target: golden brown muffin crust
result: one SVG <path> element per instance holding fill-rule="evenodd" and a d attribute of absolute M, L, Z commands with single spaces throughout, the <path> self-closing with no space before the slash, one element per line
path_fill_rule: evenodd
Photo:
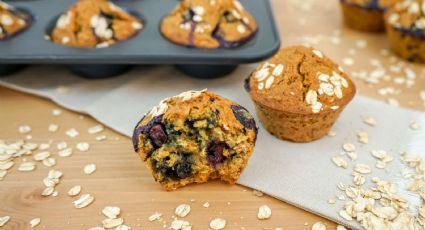
<path fill-rule="evenodd" d="M 95 47 L 99 48 L 109 46 L 117 42 L 127 40 L 136 34 L 143 26 L 140 20 L 126 12 L 114 4 L 106 0 L 80 0 L 74 5 L 70 6 L 69 10 L 61 15 L 58 19 L 55 27 L 52 32 L 51 37 L 52 41 L 59 44 L 67 46 L 85 48 L 90 48 Z"/>
<path fill-rule="evenodd" d="M 10 37 L 11 37 L 21 31 L 28 27 L 29 19 L 30 21 L 30 16 L 20 12 L 14 7 L 5 3 L 1 1 L 0 2 L 0 40 Z"/>
<path fill-rule="evenodd" d="M 337 109 L 346 105 L 353 97 L 356 91 L 354 84 L 340 67 L 328 58 L 323 55 L 320 51 L 302 46 L 294 46 L 282 49 L 273 58 L 262 64 L 251 74 L 249 81 L 250 95 L 255 102 L 273 109 L 289 112 L 298 113 L 313 113 L 324 112 Z"/>
<path fill-rule="evenodd" d="M 171 41 L 177 44 L 193 47 L 202 48 L 214 48 L 230 46 L 238 46 L 237 42 L 243 43 L 255 34 L 257 30 L 257 25 L 254 18 L 246 11 L 238 0 L 183 0 L 171 13 L 162 20 L 160 29 L 162 34 Z"/>

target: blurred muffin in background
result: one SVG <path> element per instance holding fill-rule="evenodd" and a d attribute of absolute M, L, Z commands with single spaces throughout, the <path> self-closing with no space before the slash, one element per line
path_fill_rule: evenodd
<path fill-rule="evenodd" d="M 182 0 L 171 13 L 162 20 L 160 29 L 163 36 L 172 42 L 181 45 L 198 48 L 220 48 L 218 47 L 231 48 L 238 47 L 249 41 L 257 33 L 257 25 L 255 20 L 250 13 L 245 10 L 241 3 L 237 0 Z"/>
<path fill-rule="evenodd" d="M 353 29 L 368 32 L 381 32 L 385 30 L 385 24 L 383 19 L 383 15 L 387 8 L 393 4 L 398 0 L 340 0 L 344 21 L 347 26 Z"/>
<path fill-rule="evenodd" d="M 387 35 L 390 41 L 391 49 L 399 56 L 409 61 L 421 63 L 425 63 L 425 0 L 403 0 L 396 3 L 386 14 L 386 21 Z"/>
<path fill-rule="evenodd" d="M 0 41 L 10 38 L 29 27 L 32 21 L 32 17 L 26 12 L 20 10 L 0 0 Z"/>
<path fill-rule="evenodd" d="M 80 0 L 74 5 L 73 5 L 57 19 L 56 24 L 51 33 L 51 40 L 55 43 L 71 47 L 88 48 L 102 48 L 107 47 L 118 42 L 124 41 L 136 35 L 143 27 L 142 22 L 136 17 L 130 14 L 107 0 Z"/>

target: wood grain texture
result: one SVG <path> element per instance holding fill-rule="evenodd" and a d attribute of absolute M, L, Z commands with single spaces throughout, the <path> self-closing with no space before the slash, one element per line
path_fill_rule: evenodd
<path fill-rule="evenodd" d="M 60 141 L 65 141 L 74 148 L 77 142 L 86 141 L 92 145 L 89 152 L 75 152 L 73 156 L 66 158 L 55 156 L 58 162 L 55 168 L 64 172 L 63 178 L 58 186 L 59 196 L 46 198 L 40 195 L 43 188 L 42 179 L 47 175 L 48 169 L 41 164 L 37 164 L 37 170 L 28 173 L 20 172 L 14 167 L 0 184 L 0 216 L 10 215 L 12 220 L 1 229 L 28 229 L 28 222 L 35 217 L 41 217 L 41 224 L 35 229 L 87 229 L 94 226 L 99 226 L 104 218 L 100 212 L 104 206 L 113 205 L 120 207 L 126 224 L 136 229 L 162 229 L 163 222 L 149 222 L 147 218 L 156 211 L 163 213 L 166 226 L 171 222 L 174 208 L 181 203 L 189 203 L 193 209 L 186 219 L 193 224 L 195 229 L 206 229 L 210 220 L 215 217 L 225 218 L 228 222 L 227 229 L 272 229 L 279 227 L 286 229 L 310 229 L 312 224 L 317 221 L 322 221 L 331 229 L 336 229 L 336 224 L 270 197 L 255 197 L 251 190 L 237 185 L 232 186 L 217 182 L 185 187 L 174 192 L 165 192 L 155 183 L 143 164 L 133 151 L 130 139 L 108 130 L 103 131 L 108 139 L 100 142 L 94 140 L 95 136 L 87 133 L 88 128 L 98 123 L 89 117 L 66 111 L 60 117 L 52 117 L 51 111 L 56 105 L 49 101 L 6 89 L 0 87 L 0 139 L 12 141 L 26 137 L 18 132 L 18 127 L 23 124 L 31 125 L 33 141 L 39 143 L 53 141 L 53 145 Z M 387 47 L 384 35 L 372 35 L 359 33 L 342 27 L 337 1 L 320 0 L 312 1 L 286 0 L 272 0 L 274 10 L 284 46 L 302 42 L 301 35 L 318 36 L 328 36 L 338 29 L 344 34 L 344 41 L 338 46 L 322 41 L 318 46 L 325 54 L 339 61 L 348 55 L 348 49 L 355 47 L 355 42 L 360 38 L 368 40 L 368 48 L 357 52 L 355 59 L 357 63 L 351 67 L 347 67 L 347 71 L 370 68 L 367 61 L 374 58 L 387 62 L 378 53 L 383 47 Z M 424 107 L 419 98 L 419 93 L 425 86 L 424 76 L 416 78 L 416 85 L 411 88 L 403 88 L 403 93 L 396 96 L 403 105 L 424 111 Z M 89 193 L 95 196 L 95 202 L 88 207 L 80 210 L 75 209 L 71 202 L 76 199 L 67 197 L 66 193 L 73 185 L 82 185 L 82 193 Z M 355 79 L 361 94 L 382 99 L 386 99 L 377 93 L 378 87 L 395 86 L 390 82 L 384 82 L 376 86 L 367 84 Z M 256 217 L 258 207 L 264 204 L 269 205 L 273 210 L 272 219 L 260 221 Z M 83 166 L 89 163 L 96 163 L 97 171 L 91 175 L 84 175 Z M 70 128 L 76 128 L 81 134 L 73 139 L 65 135 L 65 131 Z M 59 132 L 52 134 L 46 129 L 51 122 L 60 125 Z M 314 2 L 312 8 L 305 7 L 299 2 Z M 201 206 L 207 200 L 212 205 L 207 209 Z M 412 66 L 414 70 L 420 71 L 421 66 Z"/>

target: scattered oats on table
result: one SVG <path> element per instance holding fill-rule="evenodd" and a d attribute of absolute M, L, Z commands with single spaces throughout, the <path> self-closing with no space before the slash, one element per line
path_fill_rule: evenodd
<path fill-rule="evenodd" d="M 326 226 L 321 222 L 317 222 L 313 224 L 311 228 L 311 230 L 326 230 Z"/>
<path fill-rule="evenodd" d="M 149 216 L 148 220 L 152 222 L 152 221 L 161 220 L 162 216 L 162 213 L 156 212 L 155 213 L 150 216 Z"/>
<path fill-rule="evenodd" d="M 272 211 L 270 207 L 266 205 L 261 205 L 263 206 L 260 206 L 258 210 L 257 217 L 259 220 L 263 220 L 268 219 L 271 217 L 272 213 Z"/>
<path fill-rule="evenodd" d="M 186 204 L 182 204 L 178 206 L 177 206 L 175 210 L 175 215 L 182 218 L 188 215 L 191 210 L 191 209 L 190 205 Z"/>
<path fill-rule="evenodd" d="M 33 228 L 40 224 L 41 220 L 40 218 L 34 218 L 30 220 L 29 224 L 31 228 Z"/>
<path fill-rule="evenodd" d="M 95 172 L 96 170 L 97 169 L 95 164 L 88 164 L 84 166 L 84 173 L 88 175 L 89 175 Z"/>
<path fill-rule="evenodd" d="M 212 220 L 211 221 L 209 225 L 211 229 L 216 230 L 220 230 L 225 228 L 226 224 L 226 220 L 221 218 L 216 218 Z"/>
<path fill-rule="evenodd" d="M 76 144 L 76 147 L 79 151 L 84 152 L 88 151 L 90 147 L 90 144 L 86 142 L 80 142 Z"/>
<path fill-rule="evenodd" d="M 86 207 L 91 204 L 94 200 L 94 197 L 92 195 L 88 194 L 82 194 L 77 200 L 73 201 L 74 206 L 78 209 Z"/>
<path fill-rule="evenodd" d="M 104 219 L 102 222 L 102 224 L 104 228 L 108 228 L 108 229 L 117 227 L 124 223 L 124 220 L 121 218 L 110 219 L 108 218 L 109 219 Z"/>

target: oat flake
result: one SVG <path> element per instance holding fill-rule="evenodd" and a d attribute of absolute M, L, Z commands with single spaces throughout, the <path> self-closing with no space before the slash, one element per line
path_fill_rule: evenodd
<path fill-rule="evenodd" d="M 209 225 L 211 229 L 216 230 L 220 230 L 225 228 L 226 224 L 226 220 L 225 220 L 221 218 L 216 218 L 212 220 Z"/>
<path fill-rule="evenodd" d="M 313 224 L 311 230 L 326 230 L 326 226 L 321 222 L 317 222 Z"/>
<path fill-rule="evenodd" d="M 0 217 L 0 227 L 4 226 L 10 219 L 10 216 L 2 216 L 4 217 Z"/>
<path fill-rule="evenodd" d="M 123 224 L 124 220 L 121 218 L 111 219 L 107 218 L 109 219 L 104 219 L 102 222 L 103 227 L 106 228 L 114 228 L 122 224 Z"/>
<path fill-rule="evenodd" d="M 102 212 L 106 217 L 110 219 L 114 219 L 118 217 L 120 213 L 120 211 L 121 211 L 119 207 L 107 206 L 102 210 Z"/>
<path fill-rule="evenodd" d="M 259 220 L 263 220 L 268 219 L 271 217 L 272 211 L 269 206 L 265 205 L 261 205 L 263 206 L 260 206 L 258 210 L 257 217 Z"/>
<path fill-rule="evenodd" d="M 162 215 L 162 213 L 156 212 L 155 213 L 151 215 L 148 219 L 148 220 L 152 222 L 152 221 L 159 220 L 161 219 Z"/>
<path fill-rule="evenodd" d="M 33 228 L 40 224 L 41 220 L 40 218 L 35 218 L 31 220 L 30 220 L 29 224 L 31 228 Z"/>
<path fill-rule="evenodd" d="M 88 175 L 89 175 L 95 172 L 96 170 L 96 165 L 94 164 L 87 164 L 84 168 L 84 173 Z"/>
<path fill-rule="evenodd" d="M 182 218 L 188 215 L 191 210 L 191 209 L 190 205 L 186 204 L 182 204 L 177 207 L 176 207 L 175 211 L 175 215 Z"/>
<path fill-rule="evenodd" d="M 74 206 L 78 209 L 86 207 L 91 204 L 94 200 L 94 197 L 92 195 L 88 194 L 83 194 L 81 197 L 73 202 Z"/>
<path fill-rule="evenodd" d="M 81 191 L 81 186 L 79 185 L 77 185 L 73 187 L 68 191 L 68 195 L 72 197 L 73 196 L 74 196 L 78 195 Z"/>

